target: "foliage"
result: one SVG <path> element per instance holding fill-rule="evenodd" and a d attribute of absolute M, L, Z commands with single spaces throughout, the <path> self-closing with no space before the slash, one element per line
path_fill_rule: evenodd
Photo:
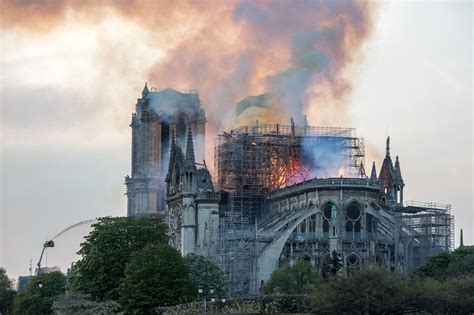
<path fill-rule="evenodd" d="M 84 315 L 103 315 L 116 314 L 119 309 L 119 305 L 117 302 L 110 300 L 99 302 L 91 300 L 88 296 L 78 293 L 68 293 L 70 294 L 61 296 L 53 303 L 52 308 L 54 314 L 59 315 L 67 315 L 71 314 Z"/>
<path fill-rule="evenodd" d="M 243 297 L 232 299 L 227 299 L 225 302 L 219 301 L 207 303 L 207 312 L 211 314 L 225 314 L 229 313 L 250 314 L 285 313 L 313 313 L 314 308 L 308 296 L 302 295 L 271 295 L 264 296 L 259 296 Z M 205 313 L 203 302 L 192 302 L 194 303 L 183 304 L 170 307 L 157 307 L 152 310 L 151 314 L 176 315 L 201 314 Z"/>
<path fill-rule="evenodd" d="M 14 312 L 17 314 L 49 314 L 52 312 L 51 308 L 54 301 L 59 296 L 65 292 L 66 278 L 61 272 L 51 272 L 32 277 L 25 292 L 19 293 L 16 296 L 15 301 Z M 40 282 L 42 285 L 41 289 L 39 286 Z"/>
<path fill-rule="evenodd" d="M 347 278 L 339 277 L 333 277 L 319 287 L 314 296 L 314 305 L 321 313 L 357 313 L 372 314 L 414 312 L 426 312 L 435 314 L 442 313 L 450 314 L 467 313 L 474 311 L 474 275 L 450 278 L 443 282 L 429 277 L 410 277 L 406 278 L 377 267 L 358 270 L 353 271 Z"/>
<path fill-rule="evenodd" d="M 203 289 L 203 294 L 206 299 L 209 299 L 213 297 L 218 298 L 226 296 L 227 291 L 225 274 L 221 270 L 214 262 L 207 257 L 191 253 L 184 257 L 184 262 L 189 269 L 197 285 Z M 214 294 L 210 294 L 210 290 L 212 287 L 215 291 Z"/>
<path fill-rule="evenodd" d="M 333 276 L 335 276 L 341 268 L 342 267 L 342 263 L 340 257 L 339 259 L 338 253 L 334 250 L 332 253 L 332 255 L 330 261 L 330 271 Z"/>
<path fill-rule="evenodd" d="M 125 277 L 121 282 L 119 290 L 120 296 L 119 302 L 126 312 L 145 312 L 155 306 L 165 306 L 188 302 L 194 300 L 197 294 L 197 288 L 188 268 L 184 263 L 180 253 L 169 245 L 147 245 L 145 248 L 132 254 L 131 259 L 125 270 Z"/>
<path fill-rule="evenodd" d="M 371 314 L 392 312 L 405 303 L 402 288 L 403 285 L 401 277 L 397 275 L 380 268 L 369 268 L 351 272 L 347 278 L 341 277 L 332 277 L 326 282 L 319 287 L 314 296 L 315 303 L 323 313 L 337 313 L 352 312 L 367 313 Z"/>
<path fill-rule="evenodd" d="M 118 300 L 118 294 L 117 290 L 120 282 L 124 275 L 124 270 L 132 253 L 143 248 L 148 244 L 160 244 L 167 243 L 166 228 L 161 219 L 150 217 L 106 217 L 99 218 L 97 223 L 93 225 L 93 229 L 85 239 L 78 254 L 82 255 L 82 259 L 74 266 L 71 282 L 73 290 L 87 294 L 89 294 L 92 298 L 101 300 L 106 299 Z"/>
<path fill-rule="evenodd" d="M 302 260 L 297 262 L 291 267 L 287 266 L 276 270 L 272 273 L 269 280 L 264 284 L 263 293 L 268 294 L 307 294 L 312 292 L 319 284 L 319 277 L 313 266 L 308 261 Z"/>
<path fill-rule="evenodd" d="M 16 292 L 13 290 L 13 286 L 12 281 L 7 277 L 5 269 L 0 267 L 0 314 L 10 314 L 13 310 L 13 303 Z"/>
<path fill-rule="evenodd" d="M 425 277 L 431 277 L 440 280 L 445 280 L 451 277 L 460 276 L 470 274 L 474 274 L 474 246 L 464 246 L 457 249 L 452 253 L 441 253 L 432 257 L 428 260 L 427 264 L 417 269 L 413 273 L 414 276 Z"/>

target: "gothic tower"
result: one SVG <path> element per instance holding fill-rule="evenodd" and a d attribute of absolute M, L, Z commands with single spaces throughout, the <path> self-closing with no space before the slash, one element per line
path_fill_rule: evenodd
<path fill-rule="evenodd" d="M 130 127 L 132 128 L 132 153 L 131 176 L 126 176 L 125 181 L 127 189 L 127 216 L 154 215 L 165 215 L 165 179 L 167 172 L 172 134 L 175 135 L 176 145 L 184 151 L 186 146 L 187 130 L 190 129 L 195 136 L 196 154 L 198 161 L 202 161 L 204 157 L 205 131 L 206 117 L 197 92 L 193 91 L 182 93 L 172 89 L 166 89 L 158 91 L 154 89 L 149 90 L 146 82 L 141 97 L 137 100 L 136 111 L 132 116 Z"/>
<path fill-rule="evenodd" d="M 400 157 L 396 156 L 396 161 L 394 166 L 390 154 L 390 137 L 388 136 L 386 144 L 386 155 L 381 168 L 379 175 L 379 180 L 383 186 L 385 195 L 387 200 L 390 200 L 392 204 L 397 205 L 403 205 L 403 190 L 405 185 L 401 174 L 401 170 L 400 165 L 399 158 Z M 375 167 L 372 171 L 375 172 Z"/>

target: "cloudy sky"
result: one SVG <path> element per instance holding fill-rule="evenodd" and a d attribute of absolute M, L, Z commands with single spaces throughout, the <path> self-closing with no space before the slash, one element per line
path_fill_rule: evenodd
<path fill-rule="evenodd" d="M 465 243 L 474 243 L 473 185 L 472 38 L 472 5 L 470 1 L 423 1 L 370 3 L 341 1 L 301 1 L 290 7 L 284 2 L 245 2 L 177 1 L 172 3 L 151 1 L 55 2 L 25 1 L 20 4 L 2 0 L 1 33 L 1 236 L 0 263 L 12 277 L 27 273 L 30 257 L 36 264 L 43 242 L 73 223 L 101 216 L 126 214 L 123 179 L 130 171 L 130 116 L 145 81 L 157 88 L 198 89 L 209 119 L 208 133 L 212 134 L 238 123 L 233 115 L 235 102 L 250 94 L 254 95 L 270 90 L 283 96 L 278 111 L 286 121 L 294 110 L 304 111 L 312 125 L 355 127 L 367 143 L 367 166 L 374 160 L 380 168 L 387 134 L 391 136 L 393 155 L 399 155 L 405 183 L 405 199 L 451 204 L 456 218 L 456 242 L 459 242 L 459 229 L 463 227 Z M 59 244 L 55 251 L 65 250 Z"/>

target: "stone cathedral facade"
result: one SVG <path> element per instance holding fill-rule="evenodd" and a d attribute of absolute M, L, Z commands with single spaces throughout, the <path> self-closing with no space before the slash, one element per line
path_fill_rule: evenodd
<path fill-rule="evenodd" d="M 145 85 L 132 116 L 132 175 L 125 177 L 128 216 L 159 215 L 168 223 L 170 243 L 183 254 L 196 253 L 209 257 L 217 263 L 227 276 L 227 285 L 232 296 L 257 294 L 274 270 L 302 259 L 307 260 L 324 276 L 332 255 L 337 254 L 342 264 L 342 275 L 361 265 L 376 264 L 403 274 L 426 262 L 433 255 L 451 250 L 454 244 L 454 219 L 450 212 L 451 206 L 431 203 L 404 202 L 405 185 L 398 156 L 392 161 L 389 138 L 386 144 L 386 153 L 378 174 L 374 162 L 371 173 L 366 175 L 362 162 L 355 164 L 361 173 L 334 177 L 307 176 L 303 164 L 308 161 L 301 146 L 311 140 L 313 150 L 324 148 L 327 143 L 337 149 L 351 150 L 362 139 L 340 134 L 347 129 L 301 126 L 263 125 L 243 126 L 219 136 L 215 149 L 214 179 L 207 168 L 204 157 L 206 116 L 196 92 L 183 93 L 170 89 L 158 91 L 151 90 Z M 277 187 L 269 184 L 281 183 L 281 176 L 289 177 L 291 183 Z M 357 155 L 349 155 L 349 161 L 356 156 L 363 160 L 365 152 L 356 150 Z"/>
<path fill-rule="evenodd" d="M 158 92 L 154 90 L 150 91 L 146 83 L 141 96 L 137 101 L 130 126 L 132 131 L 131 175 L 125 178 L 127 202 L 127 216 L 156 215 L 165 215 L 165 180 L 168 169 L 169 157 L 172 137 L 174 137 L 176 146 L 184 150 L 186 143 L 186 139 L 188 128 L 195 135 L 198 148 L 196 155 L 201 161 L 204 157 L 204 151 L 206 116 L 204 111 L 201 107 L 199 96 L 196 92 L 182 93 L 169 88 Z"/>

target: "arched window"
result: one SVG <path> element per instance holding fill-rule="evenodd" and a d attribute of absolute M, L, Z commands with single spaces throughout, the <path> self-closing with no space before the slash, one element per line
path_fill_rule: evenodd
<path fill-rule="evenodd" d="M 354 202 L 349 205 L 346 209 L 346 237 L 351 239 L 355 239 L 360 237 L 361 227 L 361 210 L 360 206 L 356 203 Z"/>
<path fill-rule="evenodd" d="M 324 205 L 322 210 L 323 218 L 323 233 L 329 233 L 330 227 L 330 223 L 333 216 L 337 214 L 337 209 L 335 205 L 332 203 L 330 202 L 325 205 Z"/>

